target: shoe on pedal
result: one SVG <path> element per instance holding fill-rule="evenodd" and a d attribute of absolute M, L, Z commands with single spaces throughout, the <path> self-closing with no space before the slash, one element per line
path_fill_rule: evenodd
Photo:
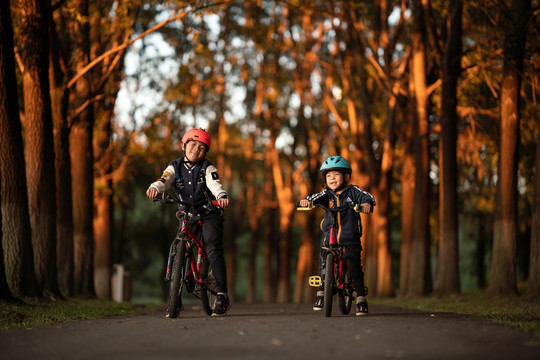
<path fill-rule="evenodd" d="M 323 291 L 318 291 L 317 294 L 316 300 L 314 305 L 313 308 L 314 311 L 320 311 L 324 309 L 324 295 Z"/>
<path fill-rule="evenodd" d="M 216 299 L 216 304 L 212 314 L 212 316 L 222 316 L 226 315 L 231 306 L 229 298 L 224 294 L 218 293 Z"/>
<path fill-rule="evenodd" d="M 359 316 L 363 316 L 368 315 L 368 305 L 367 301 L 364 296 L 359 296 L 358 298 L 357 296 L 356 303 L 357 308 L 356 315 Z"/>

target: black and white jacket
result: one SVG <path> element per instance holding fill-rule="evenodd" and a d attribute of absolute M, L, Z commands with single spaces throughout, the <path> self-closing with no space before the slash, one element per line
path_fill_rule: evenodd
<path fill-rule="evenodd" d="M 150 187 L 155 189 L 161 193 L 166 191 L 173 186 L 179 199 L 185 202 L 193 203 L 207 199 L 216 200 L 228 197 L 228 193 L 224 189 L 218 175 L 216 167 L 207 159 L 203 159 L 193 167 L 189 167 L 185 162 L 184 156 L 170 162 L 159 179 L 151 184 Z"/>
<path fill-rule="evenodd" d="M 373 208 L 376 204 L 375 198 L 369 193 L 363 190 L 359 187 L 355 185 L 349 185 L 339 194 L 328 188 L 319 193 L 308 196 L 306 199 L 315 203 L 323 205 L 330 208 L 346 206 L 348 204 L 360 204 L 367 203 L 371 204 L 373 213 Z M 362 233 L 361 215 L 352 209 L 349 209 L 344 211 L 337 213 L 337 222 L 338 226 L 336 236 L 337 243 L 344 246 L 359 244 Z M 326 211 L 325 216 L 322 224 L 322 228 L 325 235 L 325 244 L 328 244 L 332 213 Z"/>

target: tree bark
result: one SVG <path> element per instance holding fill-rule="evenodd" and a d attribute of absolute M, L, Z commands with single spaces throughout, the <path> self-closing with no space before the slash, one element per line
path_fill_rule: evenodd
<path fill-rule="evenodd" d="M 526 26 L 530 14 L 531 0 L 513 0 L 511 4 L 508 24 L 504 46 L 504 53 L 503 76 L 501 85 L 500 106 L 501 115 L 499 169 L 501 216 L 501 231 L 500 236 L 494 239 L 490 281 L 488 291 L 492 294 L 502 294 L 517 293 L 516 270 L 517 212 L 517 162 L 519 138 L 519 126 L 520 120 L 519 103 L 526 31 Z"/>
<path fill-rule="evenodd" d="M 411 268 L 409 280 L 409 294 L 413 296 L 421 296 L 431 292 L 431 279 L 429 249 L 430 242 L 429 237 L 429 159 L 428 118 L 428 96 L 426 82 L 426 51 L 425 47 L 426 35 L 424 24 L 424 12 L 420 0 L 413 0 L 413 23 L 411 31 L 412 53 L 411 81 L 414 81 L 415 92 L 413 95 L 416 106 L 415 117 L 415 165 L 416 169 L 415 178 L 414 220 L 411 260 Z"/>
<path fill-rule="evenodd" d="M 18 3 L 21 19 L 21 28 L 19 46 L 21 50 L 21 58 L 24 66 L 23 73 L 24 103 L 25 153 L 30 219 L 32 234 L 32 243 L 34 254 L 34 264 L 38 285 L 45 296 L 58 295 L 56 259 L 56 212 L 54 158 L 54 146 L 48 72 L 49 67 L 48 28 L 49 13 L 48 1 L 44 0 L 23 0 Z"/>
<path fill-rule="evenodd" d="M 443 66 L 441 117 L 440 115 L 441 129 L 439 160 L 440 178 L 439 204 L 440 226 L 440 232 L 439 255 L 436 292 L 441 295 L 448 295 L 460 292 L 458 237 L 457 186 L 457 124 L 459 119 L 457 113 L 457 81 L 461 71 L 462 23 L 462 11 L 463 5 L 461 0 L 454 0 L 449 4 L 450 24 Z"/>
<path fill-rule="evenodd" d="M 534 179 L 534 196 L 532 220 L 531 231 L 531 243 L 529 268 L 528 289 L 527 291 L 529 295 L 534 296 L 540 295 L 540 141 L 537 139 L 536 150 L 536 169 Z M 540 118 L 537 118 L 538 128 L 540 129 Z"/>
<path fill-rule="evenodd" d="M 58 278 L 58 285 L 60 293 L 66 296 L 74 296 L 73 233 L 72 198 L 71 187 L 71 171 L 69 151 L 69 129 L 67 119 L 68 91 L 65 85 L 66 75 L 62 70 L 65 66 L 65 60 L 62 55 L 57 32 L 52 18 L 49 18 L 49 38 L 50 50 L 49 73 L 51 104 L 51 112 L 53 124 L 54 149 L 55 157 L 56 203 L 56 226 L 57 230 L 56 247 Z"/>
<path fill-rule="evenodd" d="M 70 140 L 73 204 L 75 291 L 77 295 L 94 296 L 93 277 L 93 154 L 92 148 L 93 128 L 94 121 L 92 108 L 87 101 L 91 98 L 90 72 L 78 79 L 75 85 L 74 95 L 71 99 L 77 112 L 72 117 Z M 73 21 L 73 36 L 76 42 L 74 57 L 76 64 L 76 73 L 81 72 L 89 61 L 90 46 L 89 41 L 88 8 L 88 0 L 74 0 L 73 5 L 78 15 L 78 20 Z"/>
<path fill-rule="evenodd" d="M 9 1 L 1 1 L 0 6 L 0 188 L 2 239 L 2 266 L 5 270 L 5 277 L 9 290 L 3 286 L 2 297 L 8 298 L 8 292 L 17 297 L 24 296 L 35 296 L 39 294 L 33 266 L 32 250 L 25 169 L 24 155 L 21 125 L 19 115 L 14 49 L 12 22 Z"/>

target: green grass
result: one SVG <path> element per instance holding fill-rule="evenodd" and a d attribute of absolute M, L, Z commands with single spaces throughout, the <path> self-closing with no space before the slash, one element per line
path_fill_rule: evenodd
<path fill-rule="evenodd" d="M 92 299 L 78 299 L 58 300 L 36 299 L 27 299 L 14 303 L 12 302 L 0 301 L 0 330 L 22 327 L 27 328 L 53 324 L 66 321 L 102 318 L 120 315 L 128 315 L 140 313 L 150 310 L 155 309 L 157 305 L 142 305 L 130 303 L 118 303 L 111 301 Z"/>
<path fill-rule="evenodd" d="M 445 298 L 437 297 L 407 298 L 373 299 L 370 301 L 375 304 L 395 306 L 411 309 L 415 309 L 430 312 L 447 312 L 461 314 L 467 314 L 476 317 L 485 319 L 518 329 L 536 336 L 540 336 L 540 300 L 528 297 L 515 295 L 509 296 L 490 297 L 483 292 L 463 294 Z"/>

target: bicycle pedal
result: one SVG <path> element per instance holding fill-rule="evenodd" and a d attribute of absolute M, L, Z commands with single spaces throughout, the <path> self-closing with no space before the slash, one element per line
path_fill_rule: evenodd
<path fill-rule="evenodd" d="M 320 276 L 310 276 L 309 279 L 309 285 L 313 287 L 318 287 L 322 285 L 322 280 Z"/>

